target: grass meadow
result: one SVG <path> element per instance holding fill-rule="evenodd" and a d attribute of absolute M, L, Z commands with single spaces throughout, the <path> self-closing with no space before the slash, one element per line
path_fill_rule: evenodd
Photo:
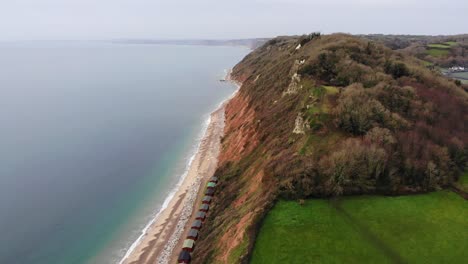
<path fill-rule="evenodd" d="M 427 45 L 429 48 L 442 49 L 450 49 L 451 45 L 445 44 L 429 44 Z"/>
<path fill-rule="evenodd" d="M 432 56 L 436 57 L 447 56 L 449 54 L 449 50 L 447 49 L 433 48 L 431 48 L 427 50 L 427 53 Z"/>
<path fill-rule="evenodd" d="M 266 263 L 465 263 L 468 258 L 468 203 L 457 194 L 447 191 L 441 191 L 428 194 L 394 197 L 372 196 L 359 196 L 343 198 L 339 200 L 311 199 L 300 205 L 295 201 L 280 200 L 266 217 L 258 235 L 251 262 L 255 264 Z"/>

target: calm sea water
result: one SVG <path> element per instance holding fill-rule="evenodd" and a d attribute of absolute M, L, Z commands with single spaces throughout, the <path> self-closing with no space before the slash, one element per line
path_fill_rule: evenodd
<path fill-rule="evenodd" d="M 140 234 L 141 230 L 158 210 L 183 173 L 210 112 L 236 89 L 231 84 L 219 82 L 226 70 L 234 65 L 249 51 L 243 48 L 226 47 L 135 45 L 92 43 L 74 43 L 45 42 L 41 43 L 0 43 L 0 263 L 116 263 L 124 255 L 126 250 Z"/>

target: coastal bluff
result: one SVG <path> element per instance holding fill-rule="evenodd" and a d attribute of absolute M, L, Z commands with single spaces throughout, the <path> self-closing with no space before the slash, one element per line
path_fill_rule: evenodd
<path fill-rule="evenodd" d="M 218 191 L 211 204 L 209 213 L 192 256 L 192 263 L 248 263 L 262 220 L 278 198 L 297 200 L 312 197 L 328 197 L 359 194 L 379 194 L 392 195 L 422 193 L 449 187 L 459 176 L 466 162 L 468 135 L 464 124 L 468 123 L 468 96 L 464 87 L 428 68 L 417 58 L 391 49 L 376 41 L 344 34 L 312 35 L 274 38 L 245 57 L 233 70 L 231 77 L 243 85 L 225 107 L 225 124 L 216 174 L 219 178 Z"/>

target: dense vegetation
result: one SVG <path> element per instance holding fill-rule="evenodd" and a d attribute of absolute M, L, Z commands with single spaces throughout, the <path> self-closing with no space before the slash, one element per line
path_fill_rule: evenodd
<path fill-rule="evenodd" d="M 453 83 L 417 65 L 417 61 L 373 43 L 346 36 L 327 36 L 312 41 L 290 57 L 306 60 L 297 70 L 301 80 L 297 83 L 298 89 L 295 94 L 283 95 L 276 104 L 282 103 L 282 109 L 277 109 L 285 119 L 291 111 L 304 119 L 304 134 L 294 135 L 286 126 L 290 124 L 283 119 L 260 116 L 261 123 L 277 123 L 273 127 L 265 129 L 264 142 L 278 142 L 283 137 L 284 145 L 272 146 L 272 150 L 281 153 L 271 161 L 268 167 L 281 184 L 281 192 L 288 197 L 302 197 L 312 195 L 371 192 L 377 191 L 398 192 L 404 190 L 434 190 L 449 185 L 465 166 L 467 135 L 465 127 L 467 120 L 467 94 Z M 333 136 L 338 142 L 321 146 L 303 140 L 309 137 L 317 137 L 320 141 Z M 305 155 L 297 156 L 291 163 L 291 153 L 285 149 L 300 148 Z M 339 93 L 320 92 L 326 84 L 337 87 Z M 270 112 L 264 100 L 258 111 Z M 267 100 L 274 94 L 270 90 Z M 258 97 L 256 90 L 250 92 Z M 275 116 L 281 116 L 275 110 Z M 273 86 L 271 90 L 280 88 Z"/>
<path fill-rule="evenodd" d="M 466 126 L 468 122 L 468 96 L 463 86 L 425 67 L 421 60 L 404 53 L 394 51 L 375 41 L 342 34 L 322 36 L 315 34 L 301 37 L 282 37 L 271 40 L 250 54 L 234 68 L 233 77 L 244 83 L 240 91 L 227 107 L 227 127 L 218 172 L 222 192 L 216 195 L 206 227 L 202 231 L 194 258 L 202 262 L 247 262 L 253 247 L 259 224 L 277 198 L 300 199 L 311 197 L 326 197 L 351 194 L 402 194 L 426 192 L 448 187 L 457 179 L 466 166 L 468 137 Z"/>
<path fill-rule="evenodd" d="M 279 201 L 266 217 L 259 233 L 252 258 L 252 264 L 296 263 L 464 263 L 468 257 L 466 234 L 468 214 L 468 204 L 459 196 L 450 192 L 443 191 L 434 193 L 414 196 L 387 197 L 367 196 L 344 198 L 340 201 L 311 199 L 300 205 L 294 201 Z"/>

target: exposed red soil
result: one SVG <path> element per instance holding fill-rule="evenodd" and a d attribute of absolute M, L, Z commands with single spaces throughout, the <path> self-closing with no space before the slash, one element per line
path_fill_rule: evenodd
<path fill-rule="evenodd" d="M 241 244 L 246 230 L 246 226 L 248 226 L 253 216 L 253 212 L 249 212 L 241 218 L 237 224 L 222 236 L 220 240 L 221 248 L 225 249 L 220 257 L 220 262 L 227 263 L 229 255 L 231 251 Z"/>
<path fill-rule="evenodd" d="M 249 179 L 249 186 L 247 192 L 246 192 L 234 201 L 233 205 L 236 209 L 241 207 L 247 200 L 255 198 L 254 192 L 260 193 L 261 189 L 261 183 L 264 176 L 264 172 L 265 171 L 261 170 L 257 173 L 253 175 L 253 177 Z"/>
<path fill-rule="evenodd" d="M 227 161 L 237 161 L 244 157 L 246 153 L 250 153 L 259 143 L 253 124 L 255 119 L 255 113 L 253 109 L 248 107 L 249 98 L 244 97 L 242 93 L 238 93 L 228 104 L 226 107 L 226 118 L 225 135 L 223 139 L 223 147 L 219 159 L 219 164 L 222 164 Z"/>

